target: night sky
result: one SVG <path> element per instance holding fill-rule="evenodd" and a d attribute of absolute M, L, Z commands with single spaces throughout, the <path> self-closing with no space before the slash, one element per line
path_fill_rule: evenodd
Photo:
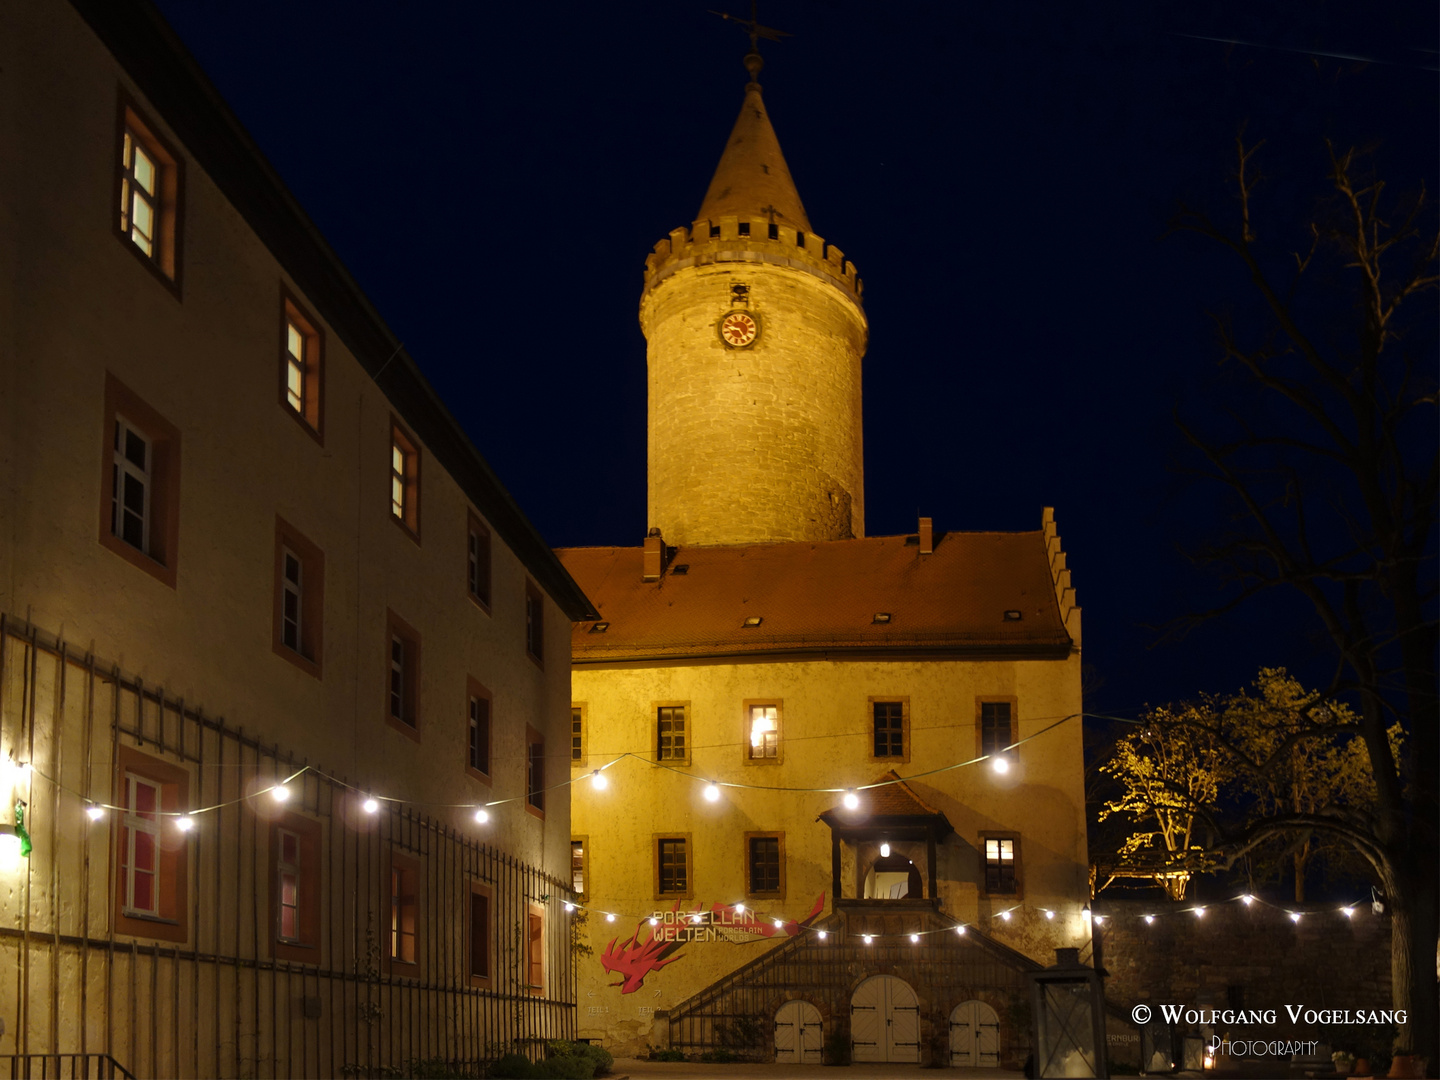
<path fill-rule="evenodd" d="M 1226 216 L 1236 131 L 1266 140 L 1258 215 L 1279 254 L 1325 187 L 1326 140 L 1374 147 L 1373 167 L 1396 188 L 1437 190 L 1437 17 L 1434 3 L 985 4 L 918 0 L 765 0 L 760 19 L 795 36 L 763 47 L 765 100 L 814 229 L 855 261 L 863 278 L 872 339 L 864 365 L 867 533 L 912 533 L 922 513 L 944 530 L 1033 530 L 1053 504 L 1084 613 L 1086 661 L 1104 682 L 1089 707 L 1131 715 L 1145 703 L 1240 687 L 1263 665 L 1283 664 L 1321 683 L 1331 669 L 1303 608 L 1276 601 L 1247 607 L 1176 645 L 1154 647 L 1158 625 L 1222 595 L 1179 552 L 1214 532 L 1219 503 L 1173 468 L 1182 451 L 1171 411 L 1206 417 L 1218 353 L 1206 310 L 1244 310 L 1252 301 L 1239 268 L 1195 236 L 1161 238 L 1179 199 Z M 705 10 L 737 0 L 614 0 L 601 4 L 378 3 L 371 0 L 160 0 L 162 11 L 544 537 L 553 545 L 639 544 L 645 532 L 645 344 L 636 320 L 644 257 L 656 241 L 693 219 L 743 98 L 745 34 Z"/>

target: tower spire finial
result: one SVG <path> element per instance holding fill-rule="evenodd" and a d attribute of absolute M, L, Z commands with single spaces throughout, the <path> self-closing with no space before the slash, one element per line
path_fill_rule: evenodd
<path fill-rule="evenodd" d="M 751 15 L 749 20 L 723 12 L 710 11 L 723 19 L 738 24 L 750 37 L 750 49 L 744 59 L 745 66 L 750 75 L 750 82 L 758 85 L 758 74 L 763 66 L 763 59 L 759 52 L 758 42 L 760 38 L 777 42 L 792 35 L 786 32 L 760 24 L 758 20 L 758 0 L 751 0 Z"/>

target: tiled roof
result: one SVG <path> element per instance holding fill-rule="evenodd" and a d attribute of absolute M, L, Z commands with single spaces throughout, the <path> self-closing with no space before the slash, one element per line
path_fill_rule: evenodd
<path fill-rule="evenodd" d="M 855 812 L 846 810 L 838 799 L 835 804 L 819 814 L 819 819 L 833 828 L 916 826 L 938 826 L 945 835 L 954 830 L 943 812 L 929 805 L 892 768 L 876 780 L 886 786 L 867 788 L 860 791 L 861 805 Z"/>
<path fill-rule="evenodd" d="M 642 581 L 643 548 L 571 548 L 556 553 L 608 626 L 598 633 L 594 621 L 576 624 L 572 644 L 575 664 L 732 655 L 901 653 L 1066 656 L 1071 645 L 1056 598 L 1043 532 L 938 534 L 933 553 L 922 556 L 914 537 L 894 536 L 848 540 L 678 549 L 658 581 Z M 875 622 L 877 613 L 889 613 L 889 622 Z M 744 627 L 745 619 L 759 617 L 759 625 Z"/>

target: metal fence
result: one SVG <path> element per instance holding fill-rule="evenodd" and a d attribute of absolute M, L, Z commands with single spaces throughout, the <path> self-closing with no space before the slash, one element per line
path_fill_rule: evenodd
<path fill-rule="evenodd" d="M 501 1047 L 575 1035 L 575 992 L 569 928 L 559 911 L 570 885 L 437 819 L 388 802 L 375 814 L 364 813 L 347 779 L 310 771 L 295 781 L 288 807 L 319 823 L 322 867 L 315 963 L 275 958 L 266 807 L 254 792 L 308 764 L 191 705 L 45 635 L 27 623 L 0 614 L 0 744 L 33 764 L 26 816 L 35 849 L 0 891 L 0 1013 L 14 1038 L 16 1076 L 109 1055 L 139 1076 L 298 1076 L 371 1075 L 415 1061 L 479 1062 Z M 114 815 L 91 823 L 83 801 L 113 802 L 113 771 L 122 745 L 186 769 L 194 806 L 217 806 L 187 838 L 186 940 L 174 943 L 122 936 L 115 931 Z M 393 972 L 385 956 L 388 873 L 392 852 L 413 859 L 421 879 L 417 964 Z M 465 935 L 472 884 L 489 889 L 492 933 L 489 984 L 475 985 Z M 530 986 L 527 916 L 543 910 L 544 988 Z"/>

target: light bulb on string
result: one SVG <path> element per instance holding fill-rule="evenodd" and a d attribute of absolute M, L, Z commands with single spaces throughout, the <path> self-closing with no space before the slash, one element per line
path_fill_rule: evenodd
<path fill-rule="evenodd" d="M 743 914 L 746 909 L 744 903 L 737 903 L 734 907 L 735 912 L 738 914 Z"/>
<path fill-rule="evenodd" d="M 1247 894 L 1243 894 L 1240 898 L 1243 903 L 1248 907 L 1253 903 L 1255 899 L 1253 895 Z"/>
<path fill-rule="evenodd" d="M 606 921 L 612 923 L 616 921 L 616 917 L 614 913 L 606 913 Z"/>
<path fill-rule="evenodd" d="M 604 776 L 601 770 L 597 769 L 592 772 L 592 785 L 595 790 L 605 790 L 608 786 L 608 781 Z"/>
<path fill-rule="evenodd" d="M 648 921 L 651 926 L 657 926 L 659 922 L 658 918 L 652 916 Z"/>
<path fill-rule="evenodd" d="M 1001 912 L 1000 916 L 1004 921 L 1009 922 L 1011 919 L 1011 912 L 1007 910 Z"/>
<path fill-rule="evenodd" d="M 993 757 L 992 766 L 996 774 L 1006 774 L 1009 770 L 1009 762 L 1003 755 L 998 754 Z"/>
<path fill-rule="evenodd" d="M 1094 917 L 1094 921 L 1096 925 L 1103 925 L 1105 921 L 1105 916 L 1095 915 Z"/>
<path fill-rule="evenodd" d="M 718 801 L 721 795 L 719 787 L 714 782 L 709 782 L 704 789 L 704 796 L 707 801 L 714 802 Z"/>
<path fill-rule="evenodd" d="M 489 820 L 490 815 L 484 807 L 477 809 L 474 815 L 474 820 L 479 824 L 486 824 Z"/>
<path fill-rule="evenodd" d="M 196 823 L 194 818 L 191 815 L 187 814 L 178 817 L 176 820 L 176 827 L 183 832 L 188 832 L 192 830 Z"/>
<path fill-rule="evenodd" d="M 1148 914 L 1143 917 L 1148 926 L 1148 924 L 1153 924 L 1155 920 L 1155 916 L 1152 914 Z"/>
<path fill-rule="evenodd" d="M 826 930 L 819 930 L 818 933 L 818 938 L 821 940 L 826 940 L 828 936 Z"/>
<path fill-rule="evenodd" d="M 864 934 L 866 935 L 862 935 L 864 944 L 868 945 L 872 944 L 873 940 L 873 936 L 869 934 Z"/>
<path fill-rule="evenodd" d="M 784 929 L 784 922 L 779 919 L 775 919 L 773 922 L 776 929 Z"/>
<path fill-rule="evenodd" d="M 367 797 L 362 804 L 362 808 L 366 814 L 375 814 L 379 808 L 379 801 L 372 797 Z"/>
<path fill-rule="evenodd" d="M 276 802 L 286 802 L 290 796 L 290 790 L 286 784 L 282 783 L 272 787 L 270 790 L 272 797 Z"/>
<path fill-rule="evenodd" d="M 880 849 L 880 854 L 882 858 L 889 858 L 891 851 L 890 845 L 886 842 L 882 842 Z"/>
<path fill-rule="evenodd" d="M 1299 912 L 1287 912 L 1288 915 L 1291 921 L 1298 924 L 1301 920 L 1303 914 Z"/>
<path fill-rule="evenodd" d="M 97 805 L 92 804 L 86 808 L 86 813 L 91 821 L 98 821 L 105 816 L 105 808 Z"/>
<path fill-rule="evenodd" d="M 912 933 L 909 937 L 912 944 L 917 943 L 921 940 L 917 933 Z"/>
<path fill-rule="evenodd" d="M 851 810 L 859 809 L 859 796 L 854 790 L 850 790 L 845 793 L 842 801 L 845 808 Z"/>
<path fill-rule="evenodd" d="M 1048 909 L 1044 909 L 1044 913 L 1047 920 L 1053 920 L 1055 917 L 1055 911 Z"/>
<path fill-rule="evenodd" d="M 564 905 L 564 909 L 567 914 L 575 910 L 575 905 L 571 902 L 566 902 Z"/>
<path fill-rule="evenodd" d="M 1206 909 L 1202 906 L 1198 906 L 1192 910 L 1197 918 L 1203 918 Z"/>
<path fill-rule="evenodd" d="M 1354 912 L 1354 907 L 1344 907 L 1339 910 L 1348 919 L 1353 918 Z"/>
<path fill-rule="evenodd" d="M 955 927 L 957 935 L 962 936 L 966 935 L 966 928 L 963 924 Z"/>

